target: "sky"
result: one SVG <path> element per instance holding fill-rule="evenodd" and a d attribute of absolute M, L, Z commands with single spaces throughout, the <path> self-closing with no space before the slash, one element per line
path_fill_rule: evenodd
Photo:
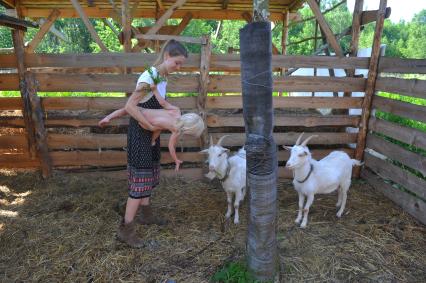
<path fill-rule="evenodd" d="M 401 20 L 407 21 L 411 21 L 414 15 L 420 12 L 421 10 L 426 9 L 426 0 L 387 0 L 387 7 L 391 7 L 391 14 L 389 19 L 393 22 L 397 23 Z M 364 10 L 374 10 L 378 9 L 380 1 L 378 0 L 364 0 Z M 350 11 L 352 12 L 354 6 L 355 0 L 347 0 L 347 4 Z"/>

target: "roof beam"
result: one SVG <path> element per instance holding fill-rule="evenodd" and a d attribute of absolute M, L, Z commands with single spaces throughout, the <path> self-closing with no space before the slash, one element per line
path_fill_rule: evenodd
<path fill-rule="evenodd" d="M 23 20 L 13 17 L 2 14 L 0 14 L 0 25 L 6 26 L 15 29 L 17 29 L 25 31 L 27 30 L 27 27 L 34 27 L 34 28 L 38 27 L 38 24 L 28 21 Z"/>
<path fill-rule="evenodd" d="M 70 0 L 78 14 L 80 15 L 80 17 L 83 21 L 92 37 L 104 53 L 105 52 L 109 52 L 109 51 L 105 45 L 103 43 L 96 32 L 93 26 L 90 22 L 88 17 L 80 5 L 78 1 L 79 0 Z"/>
<path fill-rule="evenodd" d="M 10 0 L 0 0 L 0 5 L 1 5 L 7 9 L 13 9 L 15 8 L 15 4 L 14 1 Z"/>
<path fill-rule="evenodd" d="M 334 50 L 336 55 L 340 57 L 344 56 L 343 52 L 337 40 L 321 12 L 318 3 L 314 0 L 307 0 L 308 3 L 316 18 L 321 29 L 324 33 L 326 37 L 327 41 Z"/>
<path fill-rule="evenodd" d="M 45 35 L 50 29 L 54 22 L 58 17 L 60 14 L 59 10 L 55 9 L 54 9 L 46 20 L 40 28 L 39 30 L 27 47 L 27 52 L 31 53 L 35 52 L 34 51 Z"/>

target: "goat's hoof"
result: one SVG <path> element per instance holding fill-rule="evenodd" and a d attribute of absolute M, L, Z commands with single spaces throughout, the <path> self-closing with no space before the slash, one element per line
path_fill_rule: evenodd
<path fill-rule="evenodd" d="M 336 207 L 340 207 L 341 205 L 341 203 L 336 203 Z"/>
<path fill-rule="evenodd" d="M 297 224 L 299 224 L 301 220 L 302 219 L 296 219 L 294 222 Z"/>
<path fill-rule="evenodd" d="M 300 226 L 300 228 L 303 228 L 301 229 L 306 228 L 307 224 L 306 223 L 302 223 Z"/>
<path fill-rule="evenodd" d="M 234 224 L 239 224 L 239 220 L 234 220 Z"/>
<path fill-rule="evenodd" d="M 342 212 L 339 212 L 335 215 L 339 218 L 341 218 L 342 214 Z"/>

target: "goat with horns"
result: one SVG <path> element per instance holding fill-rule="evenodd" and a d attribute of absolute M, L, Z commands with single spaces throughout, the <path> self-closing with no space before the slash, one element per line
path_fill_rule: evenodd
<path fill-rule="evenodd" d="M 293 171 L 293 184 L 295 189 L 298 193 L 299 199 L 299 208 L 297 217 L 295 221 L 298 225 L 302 219 L 300 227 L 302 228 L 306 227 L 309 209 L 313 202 L 315 194 L 326 194 L 338 190 L 338 200 L 336 206 L 340 208 L 337 213 L 337 217 L 341 217 L 345 207 L 347 198 L 347 193 L 351 184 L 352 167 L 363 165 L 360 161 L 350 158 L 347 153 L 340 151 L 334 151 L 319 161 L 313 159 L 307 145 L 308 141 L 317 135 L 310 136 L 304 140 L 300 145 L 299 143 L 303 135 L 303 132 L 298 138 L 295 145 L 291 147 L 287 146 L 282 146 L 287 150 L 291 151 L 290 157 L 286 163 L 286 167 Z M 305 196 L 307 200 L 304 206 Z"/>
<path fill-rule="evenodd" d="M 228 158 L 228 154 L 229 150 L 221 146 L 223 139 L 230 135 L 225 135 L 220 138 L 216 145 L 214 145 L 212 137 L 210 137 L 210 144 L 209 148 L 201 151 L 201 153 L 207 153 L 208 155 L 209 172 L 205 175 L 208 179 L 212 180 L 217 177 L 221 182 L 222 186 L 226 193 L 228 206 L 225 216 L 227 219 L 231 217 L 232 211 L 232 202 L 233 196 L 235 193 L 234 210 L 235 208 L 234 223 L 239 224 L 239 215 L 238 211 L 240 203 L 244 200 L 246 189 L 246 153 L 244 148 L 239 149 L 238 153 Z"/>

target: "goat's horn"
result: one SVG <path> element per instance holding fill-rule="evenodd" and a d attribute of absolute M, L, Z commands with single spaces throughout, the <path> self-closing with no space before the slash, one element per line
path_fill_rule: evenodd
<path fill-rule="evenodd" d="M 214 145 L 213 144 L 213 139 L 211 134 L 210 136 L 210 146 Z"/>
<path fill-rule="evenodd" d="M 299 145 L 299 141 L 300 142 L 302 137 L 304 133 L 302 132 L 296 141 L 295 145 Z"/>
<path fill-rule="evenodd" d="M 300 145 L 302 146 L 306 146 L 309 140 L 315 137 L 318 137 L 318 135 L 312 135 L 310 136 L 304 140 L 302 144 Z"/>
<path fill-rule="evenodd" d="M 225 135 L 221 137 L 217 143 L 218 146 L 221 146 L 221 144 L 224 138 L 228 136 L 231 136 L 229 135 Z"/>

